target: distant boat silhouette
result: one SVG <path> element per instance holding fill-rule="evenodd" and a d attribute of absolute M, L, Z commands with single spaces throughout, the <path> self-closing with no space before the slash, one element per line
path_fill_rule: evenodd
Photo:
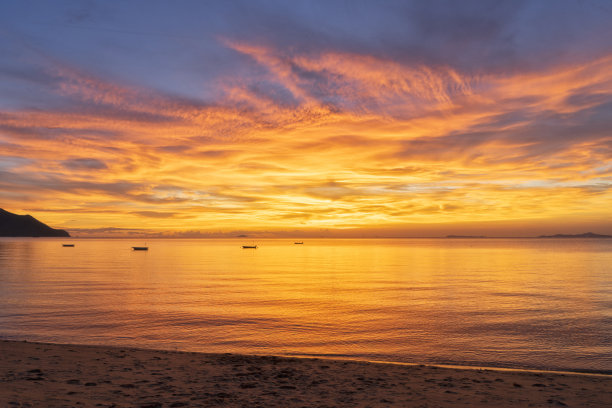
<path fill-rule="evenodd" d="M 255 244 L 251 245 L 242 245 L 242 248 L 245 249 L 256 249 L 257 247 L 257 245 L 253 245 Z"/>
<path fill-rule="evenodd" d="M 148 251 L 148 246 L 134 246 L 131 248 L 135 251 Z"/>
<path fill-rule="evenodd" d="M 62 244 L 63 247 L 73 247 L 76 245 L 72 244 Z"/>
<path fill-rule="evenodd" d="M 302 242 L 294 242 L 294 244 L 299 245 L 300 245 L 304 244 L 303 240 Z"/>

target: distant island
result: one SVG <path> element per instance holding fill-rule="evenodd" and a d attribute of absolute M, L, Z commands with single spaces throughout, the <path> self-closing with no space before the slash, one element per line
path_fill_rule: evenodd
<path fill-rule="evenodd" d="M 11 213 L 0 208 L 0 237 L 70 237 L 69 233 L 64 230 L 52 228 L 29 215 L 19 215 Z"/>
<path fill-rule="evenodd" d="M 563 234 L 547 235 L 543 235 L 537 237 L 539 238 L 612 238 L 612 235 L 605 235 L 589 232 L 585 233 L 579 234 Z"/>
<path fill-rule="evenodd" d="M 461 238 L 462 239 L 466 239 L 483 238 L 489 238 L 486 236 L 480 236 L 462 235 L 447 235 L 446 238 L 457 239 Z"/>
<path fill-rule="evenodd" d="M 612 238 L 612 235 L 606 235 L 587 232 L 588 233 L 576 234 L 565 234 L 545 235 L 541 235 L 534 238 L 597 238 Z M 534 237 L 493 237 L 478 235 L 480 236 L 472 235 L 447 235 L 443 238 L 452 239 L 474 239 L 497 238 L 532 238 Z"/>

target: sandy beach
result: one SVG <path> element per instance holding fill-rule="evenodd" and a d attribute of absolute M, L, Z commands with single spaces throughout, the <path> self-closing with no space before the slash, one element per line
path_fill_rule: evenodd
<path fill-rule="evenodd" d="M 0 407 L 203 407 L 216 406 L 239 407 L 377 407 L 389 406 L 414 407 L 612 407 L 612 376 L 474 369 L 461 369 L 418 365 L 414 366 L 353 361 L 216 354 L 147 350 L 100 346 L 64 345 L 9 341 L 0 341 Z"/>

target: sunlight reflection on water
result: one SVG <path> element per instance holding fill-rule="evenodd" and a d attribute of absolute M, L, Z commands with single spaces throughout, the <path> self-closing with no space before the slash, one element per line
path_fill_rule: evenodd
<path fill-rule="evenodd" d="M 612 370 L 612 240 L 587 240 L 489 239 L 307 240 L 304 245 L 294 245 L 292 240 L 259 240 L 257 250 L 243 250 L 241 240 L 149 240 L 149 252 L 132 252 L 130 247 L 142 243 L 125 240 L 71 239 L 77 246 L 64 249 L 58 239 L 0 239 L 0 338 L 107 344 L 213 352 L 335 356 L 405 362 L 426 362 L 535 368 Z"/>

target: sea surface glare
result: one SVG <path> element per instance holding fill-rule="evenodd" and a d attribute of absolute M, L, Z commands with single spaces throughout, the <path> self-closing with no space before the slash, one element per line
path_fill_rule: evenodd
<path fill-rule="evenodd" d="M 0 338 L 50 342 L 115 345 L 210 352 L 313 356 L 406 362 L 545 369 L 612 371 L 612 239 L 305 239 L 303 245 L 294 245 L 291 239 L 257 239 L 258 249 L 241 249 L 252 242 L 237 239 L 215 240 L 162 239 L 148 240 L 149 251 L 131 251 L 144 242 L 124 239 L 35 239 L 1 238 L 0 243 Z M 76 244 L 72 249 L 61 246 L 67 242 Z"/>

